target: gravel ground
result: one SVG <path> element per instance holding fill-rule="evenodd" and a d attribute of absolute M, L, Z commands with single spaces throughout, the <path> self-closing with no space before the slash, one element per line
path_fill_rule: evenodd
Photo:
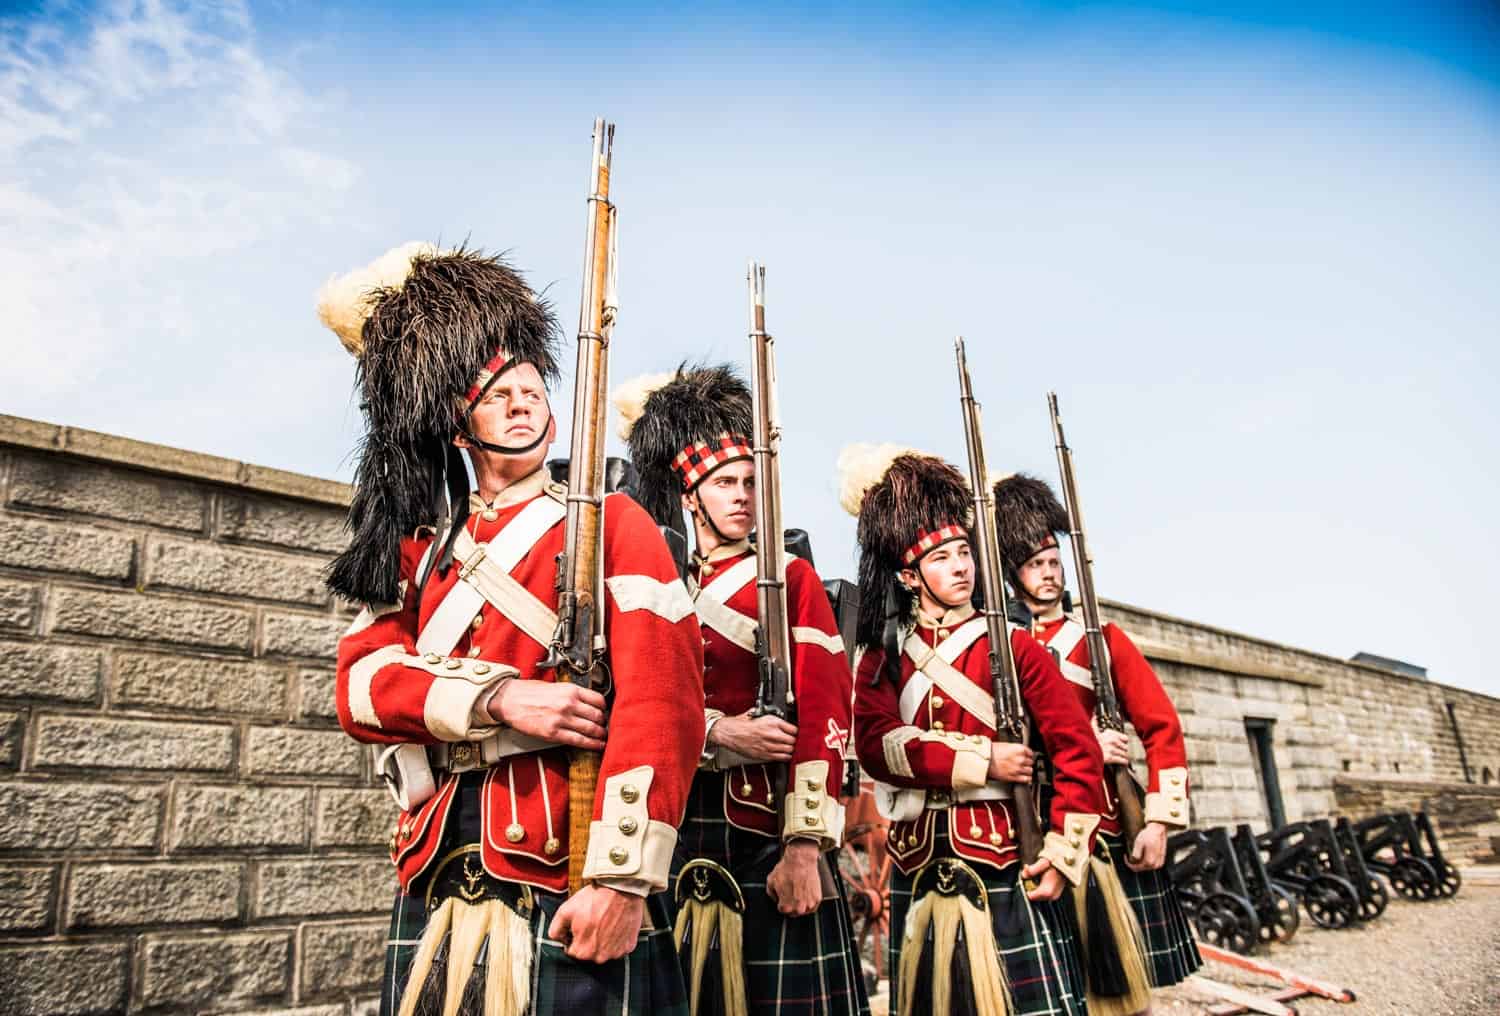
<path fill-rule="evenodd" d="M 1482 885 L 1477 878 L 1467 882 L 1454 899 L 1413 903 L 1394 896 L 1383 915 L 1371 924 L 1340 932 L 1318 928 L 1305 916 L 1292 942 L 1257 953 L 1257 958 L 1289 970 L 1351 989 L 1358 1000 L 1348 1005 L 1310 996 L 1288 1003 L 1304 1016 L 1338 1013 L 1353 1016 L 1380 1014 L 1422 1014 L 1426 1016 L 1500 1016 L 1500 881 Z M 1152 1009 L 1154 1016 L 1197 1016 L 1219 1000 L 1186 984 L 1156 992 Z M 1199 973 L 1216 981 L 1272 994 L 1282 986 L 1277 981 L 1209 961 Z M 877 1000 L 878 1011 L 884 1012 L 884 997 Z"/>

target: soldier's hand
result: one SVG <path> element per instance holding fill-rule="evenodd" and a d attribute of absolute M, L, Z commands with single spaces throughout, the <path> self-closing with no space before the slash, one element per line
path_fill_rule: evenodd
<path fill-rule="evenodd" d="M 796 726 L 776 717 L 768 715 L 752 719 L 749 713 L 732 716 L 725 716 L 714 724 L 710 733 L 710 742 L 728 749 L 742 756 L 759 761 L 791 761 L 797 734 Z"/>
<path fill-rule="evenodd" d="M 1021 874 L 1024 879 L 1036 879 L 1036 887 L 1027 892 L 1027 898 L 1034 902 L 1057 900 L 1062 894 L 1066 885 L 1066 879 L 1062 874 L 1052 867 L 1049 859 L 1042 857 L 1032 864 L 1023 868 Z"/>
<path fill-rule="evenodd" d="M 1036 753 L 1025 745 L 999 741 L 992 744 L 989 771 L 990 778 L 1012 783 L 1026 783 L 1032 780 L 1036 765 Z"/>
<path fill-rule="evenodd" d="M 821 902 L 821 882 L 818 870 L 818 844 L 808 840 L 793 840 L 785 845 L 782 855 L 767 878 L 766 893 L 776 902 L 779 912 L 788 916 L 804 916 L 815 911 Z"/>
<path fill-rule="evenodd" d="M 1162 822 L 1147 822 L 1142 830 L 1137 836 L 1125 864 L 1132 870 L 1139 872 L 1160 869 L 1164 864 L 1167 845 L 1167 828 Z"/>
<path fill-rule="evenodd" d="M 489 700 L 488 709 L 493 718 L 519 732 L 565 745 L 598 751 L 604 750 L 604 696 L 596 691 L 565 682 L 514 679 L 503 685 Z"/>
<path fill-rule="evenodd" d="M 1129 749 L 1129 738 L 1123 732 L 1112 730 L 1097 730 L 1096 734 L 1104 757 L 1104 764 L 1113 764 L 1126 765 L 1130 764 Z"/>
<path fill-rule="evenodd" d="M 630 893 L 591 884 L 569 897 L 557 911 L 548 929 L 547 936 L 555 941 L 567 943 L 565 954 L 581 962 L 604 963 L 627 955 L 636 945 L 643 922 L 645 898 Z"/>

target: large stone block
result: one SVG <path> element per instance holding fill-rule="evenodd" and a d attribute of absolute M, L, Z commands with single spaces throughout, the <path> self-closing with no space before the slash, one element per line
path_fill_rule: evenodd
<path fill-rule="evenodd" d="M 0 969 L 4 986 L 0 993 L 0 1016 L 87 1016 L 122 1013 L 126 1008 L 129 947 L 126 943 L 101 943 L 85 945 L 40 944 L 0 948 Z"/>
<path fill-rule="evenodd" d="M 258 918 L 389 912 L 396 885 L 394 868 L 387 857 L 375 856 L 366 858 L 272 861 L 259 863 L 253 896 L 253 915 Z"/>
<path fill-rule="evenodd" d="M 142 925 L 230 921 L 238 918 L 242 867 L 239 863 L 179 864 L 115 864 L 75 865 L 71 871 L 63 919 L 67 929 L 103 928 Z"/>
<path fill-rule="evenodd" d="M 45 715 L 38 718 L 33 763 L 40 768 L 110 768 L 137 771 L 227 771 L 234 761 L 234 729 L 228 725 L 110 719 Z"/>
<path fill-rule="evenodd" d="M 227 935 L 166 937 L 148 936 L 144 939 L 141 983 L 137 992 L 142 1007 L 167 1006 L 182 1009 L 236 1000 L 283 996 L 288 989 L 291 934 L 284 930 Z"/>
<path fill-rule="evenodd" d="M 307 845 L 308 837 L 308 800 L 311 790 L 298 788 L 253 787 L 178 786 L 174 794 L 174 811 L 169 840 L 169 848 L 174 851 L 208 848 L 296 847 Z"/>
<path fill-rule="evenodd" d="M 283 727 L 252 727 L 249 732 L 245 763 L 246 773 L 296 775 L 313 777 L 359 779 L 363 774 L 361 746 L 339 730 L 307 730 Z"/>
<path fill-rule="evenodd" d="M 25 721 L 25 714 L 5 711 L 0 711 L 0 769 L 16 769 L 20 763 Z"/>
<path fill-rule="evenodd" d="M 131 536 L 119 532 L 4 516 L 0 518 L 0 565 L 32 570 L 74 573 L 102 579 L 124 580 L 129 578 L 133 569 L 135 542 Z"/>
<path fill-rule="evenodd" d="M 155 846 L 162 805 L 160 789 L 136 785 L 112 785 L 95 781 L 52 780 L 42 781 L 14 780 L 0 783 L 0 814 L 6 819 L 0 823 L 0 850 L 130 849 Z"/>
<path fill-rule="evenodd" d="M 314 837 L 315 847 L 383 846 L 387 841 L 399 812 L 389 793 L 384 789 L 339 789 L 323 788 L 318 791 Z"/>
<path fill-rule="evenodd" d="M 346 513 L 341 509 L 302 502 L 287 502 L 247 496 L 226 495 L 220 501 L 218 534 L 226 540 L 290 547 L 332 555 L 343 550 L 349 538 L 345 526 Z"/>
<path fill-rule="evenodd" d="M 29 632 L 35 630 L 39 614 L 41 587 L 37 584 L 4 579 L 0 579 L 0 629 L 11 629 Z"/>
<path fill-rule="evenodd" d="M 0 642 L 0 698 L 24 698 L 30 701 L 47 700 L 87 703 L 97 702 L 104 655 L 96 649 L 47 644 Z"/>
<path fill-rule="evenodd" d="M 56 589 L 52 631 L 138 641 L 151 641 L 250 652 L 253 638 L 253 616 L 247 610 L 133 592 L 111 592 L 75 589 Z"/>
<path fill-rule="evenodd" d="M 384 921 L 367 921 L 355 923 L 311 924 L 302 926 L 298 983 L 303 996 L 336 991 L 369 990 L 379 985 L 383 970 L 384 942 L 388 928 Z"/>
<path fill-rule="evenodd" d="M 207 657 L 182 656 L 140 652 L 121 652 L 117 658 L 112 696 L 115 704 L 124 707 L 178 710 L 282 719 L 288 715 L 289 670 L 281 665 Z"/>
<path fill-rule="evenodd" d="M 300 696 L 298 714 L 302 719 L 317 719 L 337 722 L 337 714 L 335 701 L 335 675 L 332 671 L 305 670 L 300 673 Z"/>
<path fill-rule="evenodd" d="M 323 563 L 317 559 L 289 553 L 280 554 L 231 549 L 206 541 L 154 539 L 148 545 L 146 556 L 146 582 L 148 587 L 173 589 L 235 597 L 249 597 L 316 606 L 326 604 L 329 598 L 322 575 Z"/>
<path fill-rule="evenodd" d="M 293 656 L 332 660 L 336 653 L 338 641 L 349 627 L 349 619 L 324 615 L 269 613 L 264 618 L 263 654 L 270 656 Z"/>
<path fill-rule="evenodd" d="M 66 457 L 18 455 L 11 483 L 10 504 L 98 516 L 142 524 L 201 532 L 206 519 L 206 495 L 202 487 L 164 477 Z"/>
<path fill-rule="evenodd" d="M 45 932 L 51 929 L 55 894 L 54 870 L 48 866 L 0 867 L 0 934 Z"/>

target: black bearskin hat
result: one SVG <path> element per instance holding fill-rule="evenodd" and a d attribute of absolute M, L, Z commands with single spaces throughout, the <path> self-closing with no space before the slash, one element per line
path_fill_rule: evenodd
<path fill-rule="evenodd" d="M 750 436 L 753 427 L 751 393 L 741 376 L 728 364 L 690 366 L 685 363 L 672 373 L 639 377 L 619 387 L 611 397 L 621 417 L 619 434 L 628 444 L 631 460 L 638 472 L 637 499 L 659 525 L 683 531 L 681 498 L 720 465 L 751 457 Z"/>
<path fill-rule="evenodd" d="M 899 585 L 898 572 L 912 565 L 929 537 L 939 533 L 942 542 L 960 535 L 968 537 L 972 499 L 966 479 L 956 468 L 941 459 L 900 446 L 857 444 L 844 449 L 839 459 L 841 505 L 858 520 L 860 610 L 856 627 L 856 642 L 868 648 L 880 648 L 888 613 L 888 594 L 895 593 L 898 623 L 909 626 L 915 619 L 917 597 Z"/>
<path fill-rule="evenodd" d="M 532 363 L 549 385 L 557 379 L 558 326 L 549 307 L 503 259 L 462 247 L 444 252 L 429 244 L 413 243 L 392 250 L 364 268 L 330 280 L 318 294 L 318 315 L 358 360 L 356 383 L 367 428 L 359 449 L 349 521 L 351 545 L 328 566 L 327 585 L 338 596 L 355 602 L 390 603 L 399 600 L 400 540 L 424 525 L 434 525 L 452 510 L 449 493 L 463 464 L 450 443 L 481 388 L 507 367 L 524 362 Z"/>
<path fill-rule="evenodd" d="M 1047 483 L 1040 479 L 1020 473 L 1003 478 L 994 484 L 995 520 L 999 549 L 1008 578 L 1019 589 L 1019 570 L 1026 561 L 1045 548 L 1058 545 L 1057 533 L 1066 533 L 1069 527 L 1067 512 Z"/>

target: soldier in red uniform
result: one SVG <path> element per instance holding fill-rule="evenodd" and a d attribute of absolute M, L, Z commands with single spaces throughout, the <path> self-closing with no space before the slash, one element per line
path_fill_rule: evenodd
<path fill-rule="evenodd" d="M 612 684 L 604 694 L 563 682 L 541 666 L 556 625 L 555 559 L 563 544 L 564 490 L 548 483 L 542 464 L 556 431 L 546 385 L 556 377 L 556 325 L 548 309 L 505 262 L 473 252 L 409 245 L 324 288 L 319 313 L 356 357 L 366 428 L 350 516 L 352 544 L 330 567 L 330 587 L 341 598 L 365 605 L 338 646 L 336 698 L 340 723 L 352 737 L 379 747 L 378 763 L 401 808 L 390 847 L 399 882 L 383 982 L 382 1013 L 682 1013 L 686 999 L 662 896 L 702 736 L 701 641 L 691 602 L 650 516 L 625 495 L 609 495 L 604 504 L 604 628 Z M 582 890 L 568 896 L 568 753 L 571 746 L 604 752 Z M 469 491 L 465 455 L 478 485 Z"/>
<path fill-rule="evenodd" d="M 741 1016 L 748 1012 L 826 1016 L 869 1012 L 841 881 L 833 876 L 834 851 L 841 843 L 844 811 L 837 798 L 850 724 L 850 673 L 832 610 L 811 562 L 791 556 L 785 574 L 792 647 L 791 672 L 797 723 L 754 713 L 758 690 L 756 551 L 748 539 L 756 525 L 750 392 L 730 367 L 684 367 L 675 373 L 632 382 L 615 395 L 634 464 L 639 472 L 639 498 L 660 525 L 680 531 L 688 514 L 694 546 L 687 579 L 703 634 L 706 738 L 674 859 L 678 933 L 695 1013 Z M 778 766 L 788 773 L 785 799 L 777 802 L 771 777 Z"/>
<path fill-rule="evenodd" d="M 1164 871 L 1168 834 L 1189 825 L 1187 756 L 1181 724 L 1172 702 L 1139 649 L 1116 624 L 1103 625 L 1113 683 L 1121 710 L 1144 744 L 1148 775 L 1144 810 L 1145 826 L 1132 845 L 1123 845 L 1113 788 L 1103 783 L 1106 805 L 1100 838 L 1109 852 L 1144 938 L 1148 972 L 1155 987 L 1178 983 L 1202 965 L 1188 924 Z M 1097 706 L 1084 627 L 1080 618 L 1063 612 L 1064 572 L 1059 549 L 1059 535 L 1069 528 L 1066 511 L 1046 482 L 1020 474 L 1003 479 L 994 487 L 997 527 L 1008 581 L 1032 615 L 1032 634 L 1053 652 L 1062 673 L 1087 712 L 1094 716 Z M 1095 726 L 1105 764 L 1130 765 L 1128 736 Z"/>
<path fill-rule="evenodd" d="M 891 823 L 888 848 L 893 861 L 891 963 L 893 991 L 901 1013 L 1083 1014 L 1085 982 L 1076 952 L 1072 910 L 1055 902 L 1084 878 L 1100 815 L 1101 754 L 1086 715 L 1045 651 L 1022 629 L 1009 632 L 1025 710 L 1054 760 L 1056 789 L 1041 857 L 1022 869 L 1011 786 L 1032 779 L 1036 756 L 1029 747 L 998 740 L 986 623 L 972 605 L 976 571 L 967 522 L 972 500 L 963 476 L 946 461 L 892 446 L 854 446 L 841 456 L 843 504 L 858 520 L 860 595 L 858 638 L 863 655 L 855 679 L 855 733 L 859 763 L 877 782 L 877 800 Z"/>

